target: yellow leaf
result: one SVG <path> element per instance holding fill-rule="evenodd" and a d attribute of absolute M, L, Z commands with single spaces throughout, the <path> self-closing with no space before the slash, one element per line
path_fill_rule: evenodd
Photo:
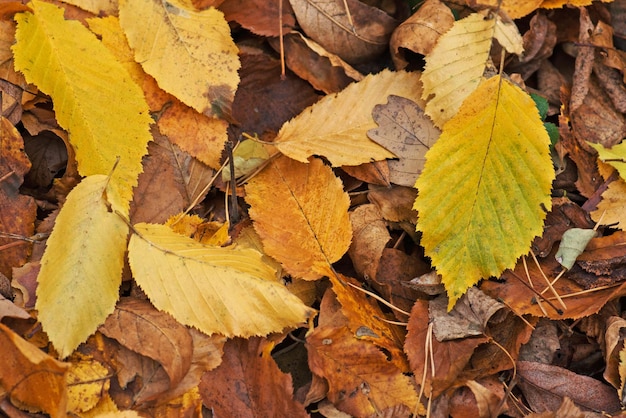
<path fill-rule="evenodd" d="M 108 177 L 103 175 L 95 175 L 86 178 L 70 192 L 65 203 L 56 220 L 54 228 L 47 242 L 47 247 L 41 262 L 41 269 L 38 276 L 37 301 L 38 318 L 50 340 L 63 358 L 68 356 L 78 345 L 89 337 L 114 309 L 122 276 L 128 226 L 116 213 L 110 212 L 103 197 Z M 120 210 L 120 199 L 111 188 L 107 188 L 106 197 L 115 210 Z"/>
<path fill-rule="evenodd" d="M 618 229 L 626 230 L 626 181 L 622 178 L 618 178 L 617 180 L 610 183 L 607 190 L 603 192 L 602 199 L 597 206 L 597 209 L 590 214 L 593 220 L 599 223 L 602 218 L 602 223 L 606 225 L 615 224 Z"/>
<path fill-rule="evenodd" d="M 137 185 L 137 178 L 142 169 L 141 160 L 147 149 L 147 144 L 151 137 L 148 127 L 152 121 L 141 89 L 134 83 L 125 69 L 101 43 L 97 38 L 78 21 L 66 21 L 63 17 L 63 9 L 38 0 L 33 0 L 30 6 L 33 11 L 16 14 L 17 24 L 16 43 L 13 47 L 16 68 L 25 74 L 26 79 L 52 98 L 57 120 L 61 126 L 69 131 L 80 175 L 109 174 L 119 156 L 120 162 L 111 179 L 111 186 L 119 188 L 124 202 L 124 213 L 128 212 L 129 203 L 132 198 L 132 188 Z"/>
<path fill-rule="evenodd" d="M 488 18 L 480 13 L 474 13 L 463 19 L 456 21 L 451 29 L 439 38 L 437 43 L 431 52 L 426 58 L 426 66 L 421 78 L 424 86 L 422 98 L 427 99 L 432 96 L 425 108 L 426 114 L 432 118 L 436 126 L 441 127 L 457 113 L 462 103 L 478 86 L 482 78 L 488 59 L 492 43 L 492 38 L 497 37 L 503 46 L 512 52 L 521 51 L 522 40 L 514 25 L 505 25 L 499 16 Z"/>
<path fill-rule="evenodd" d="M 420 95 L 419 76 L 414 73 L 384 71 L 378 74 L 366 76 L 361 82 L 351 84 L 339 93 L 326 96 L 316 103 L 303 111 L 293 119 L 282 126 L 275 141 L 276 147 L 284 154 L 298 161 L 306 163 L 311 155 L 325 156 L 333 166 L 350 165 L 357 165 L 375 160 L 394 158 L 394 154 L 369 139 L 366 131 L 378 127 L 371 116 L 374 105 L 386 103 L 388 95 L 395 95 L 407 98 L 416 102 L 421 102 Z"/>
<path fill-rule="evenodd" d="M 541 5 L 542 8 L 550 9 L 561 8 L 565 6 L 581 7 L 588 6 L 592 4 L 593 0 L 544 0 Z M 603 2 L 608 3 L 614 0 L 600 0 Z"/>
<path fill-rule="evenodd" d="M 63 2 L 66 3 L 71 4 L 80 8 L 88 11 L 96 15 L 109 15 L 117 13 L 117 2 L 114 0 L 67 0 Z"/>
<path fill-rule="evenodd" d="M 68 391 L 68 411 L 78 415 L 83 412 L 93 409 L 99 402 L 103 393 L 107 393 L 110 387 L 109 370 L 93 358 L 77 353 L 71 357 L 71 367 L 67 375 Z"/>
<path fill-rule="evenodd" d="M 56 360 L 33 345 L 27 342 L 5 325 L 0 323 L 0 347 L 2 347 L 2 354 L 0 358 L 0 386 L 14 403 L 26 406 L 33 410 L 44 411 L 54 418 L 66 417 L 67 393 L 67 387 L 65 379 L 69 365 Z"/>
<path fill-rule="evenodd" d="M 190 7 L 175 0 L 165 2 L 154 0 L 138 0 L 132 1 L 122 0 L 119 6 L 120 23 L 135 54 L 136 61 L 140 63 L 146 72 L 156 79 L 160 87 L 197 111 L 210 116 L 218 116 L 229 115 L 235 91 L 239 82 L 238 70 L 240 66 L 237 47 L 231 37 L 229 26 L 221 12 L 213 8 L 201 11 L 194 10 Z"/>
<path fill-rule="evenodd" d="M 426 252 L 441 275 L 449 297 L 449 308 L 472 286 L 482 278 L 499 275 L 503 270 L 514 266 L 518 257 L 528 251 L 532 239 L 541 233 L 546 210 L 551 206 L 550 193 L 554 172 L 549 153 L 549 138 L 532 99 L 520 89 L 497 75 L 483 83 L 465 102 L 457 115 L 446 124 L 439 139 L 427 154 L 425 168 L 416 183 L 419 193 L 414 206 L 419 213 L 417 229 L 423 232 L 422 243 Z"/>
<path fill-rule="evenodd" d="M 226 248 L 205 246 L 189 238 L 176 234 L 164 225 L 146 224 L 136 224 L 129 245 L 129 260 L 134 277 L 156 308 L 170 314 L 180 323 L 194 327 L 207 334 L 219 333 L 229 337 L 247 337 L 281 331 L 285 328 L 297 326 L 305 321 L 314 312 L 275 279 L 273 269 L 261 261 L 261 254 L 253 250 L 234 247 Z"/>
<path fill-rule="evenodd" d="M 489 6 L 501 8 L 511 19 L 517 19 L 526 16 L 542 6 L 542 0 L 480 0 L 481 6 Z M 591 0 L 589 0 L 590 5 Z"/>
<path fill-rule="evenodd" d="M 344 192 L 341 181 L 333 174 L 332 169 L 318 159 L 312 159 L 309 165 L 280 156 L 246 185 L 246 200 L 251 207 L 249 213 L 255 228 L 262 240 L 265 252 L 281 263 L 286 271 L 294 277 L 310 280 L 332 275 L 331 264 L 341 258 L 348 249 L 351 241 L 352 231 L 348 213 L 350 203 L 348 195 Z"/>
<path fill-rule="evenodd" d="M 600 144 L 588 143 L 591 146 L 597 151 L 599 155 L 599 159 L 609 164 L 618 170 L 621 178 L 626 180 L 626 141 L 621 143 L 610 148 L 606 148 Z"/>

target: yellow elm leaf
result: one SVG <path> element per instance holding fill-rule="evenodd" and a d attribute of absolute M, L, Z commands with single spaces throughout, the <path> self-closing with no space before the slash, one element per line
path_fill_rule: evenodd
<path fill-rule="evenodd" d="M 237 48 L 230 35 L 230 29 L 222 13 L 213 7 L 199 12 L 187 4 L 174 0 L 163 2 L 159 0 L 121 0 L 119 6 L 120 23 L 135 54 L 136 61 L 140 63 L 146 72 L 156 79 L 160 87 L 197 111 L 206 115 L 219 117 L 230 114 L 234 94 L 239 83 L 238 71 L 240 67 Z"/>
<path fill-rule="evenodd" d="M 344 191 L 341 181 L 334 175 L 333 171 L 320 160 L 315 158 L 308 164 L 303 163 L 281 156 L 268 165 L 261 173 L 251 179 L 246 186 L 246 200 L 250 207 L 249 214 L 254 223 L 254 227 L 261 238 L 265 252 L 280 262 L 288 273 L 297 278 L 313 280 L 332 275 L 331 264 L 339 260 L 347 251 L 351 243 L 352 231 L 348 213 L 350 203 L 348 195 Z"/>
<path fill-rule="evenodd" d="M 306 163 L 311 155 L 325 156 L 333 166 L 354 165 L 396 157 L 393 153 L 368 138 L 367 131 L 377 127 L 372 117 L 372 111 L 375 105 L 386 103 L 387 97 L 391 94 L 407 98 L 416 102 L 421 102 L 419 76 L 414 73 L 384 71 L 375 75 L 369 75 L 359 82 L 351 84 L 339 93 L 328 95 L 296 116 L 282 126 L 275 141 L 276 147 L 284 154 L 298 161 Z"/>
<path fill-rule="evenodd" d="M 500 8 L 512 19 L 517 19 L 525 16 L 531 13 L 537 9 L 542 5 L 542 0 L 480 0 L 481 6 L 491 6 L 494 8 Z"/>
<path fill-rule="evenodd" d="M 560 8 L 566 6 L 581 7 L 588 6 L 592 4 L 593 0 L 544 0 L 541 4 L 541 8 L 551 9 Z M 605 3 L 611 2 L 614 0 L 599 0 Z"/>
<path fill-rule="evenodd" d="M 182 324 L 195 327 L 206 334 L 218 333 L 230 337 L 247 337 L 281 331 L 285 328 L 297 326 L 306 321 L 313 311 L 287 290 L 274 276 L 274 270 L 261 260 L 262 254 L 253 250 L 235 247 L 223 248 L 203 245 L 194 240 L 175 233 L 165 225 L 143 224 L 134 225 L 135 233 L 131 237 L 128 248 L 130 265 L 136 282 L 143 290 L 157 309 L 168 313 Z"/>
<path fill-rule="evenodd" d="M 550 193 L 552 181 L 555 175 L 549 153 L 549 139 L 532 98 L 509 81 L 497 76 L 486 81 L 465 101 L 458 114 L 444 126 L 440 138 L 426 155 L 425 168 L 416 183 L 419 193 L 414 206 L 419 214 L 417 229 L 422 232 L 422 244 L 441 277 L 449 297 L 449 308 L 472 286 L 482 278 L 499 275 L 503 270 L 514 266 L 518 257 L 528 251 L 532 239 L 541 233 L 546 210 L 551 206 Z"/>
<path fill-rule="evenodd" d="M 91 335 L 113 310 L 118 299 L 118 290 L 121 283 L 128 226 L 116 213 L 110 212 L 104 199 L 104 195 L 115 210 L 120 210 L 120 197 L 115 195 L 115 190 L 109 187 L 104 193 L 109 178 L 104 175 L 94 175 L 86 178 L 70 192 L 65 203 L 56 220 L 54 228 L 48 240 L 38 277 L 37 300 L 35 307 L 38 311 L 38 318 L 50 340 L 63 358 L 67 356 Z"/>
<path fill-rule="evenodd" d="M 63 9 L 39 0 L 33 0 L 30 4 L 32 12 L 19 13 L 15 17 L 17 21 L 16 43 L 13 47 L 16 68 L 24 74 L 28 82 L 34 84 L 43 92 L 52 97 L 58 123 L 70 133 L 70 141 L 75 150 L 80 175 L 109 174 L 119 156 L 120 161 L 111 179 L 111 186 L 119 188 L 124 201 L 124 213 L 128 212 L 129 203 L 132 198 L 132 188 L 137 185 L 137 177 L 142 171 L 141 161 L 151 137 L 148 127 L 152 121 L 141 89 L 134 83 L 125 69 L 102 44 L 99 40 L 78 21 L 65 21 L 63 15 Z"/>
<path fill-rule="evenodd" d="M 626 231 L 626 181 L 622 178 L 618 178 L 617 180 L 610 183 L 607 190 L 603 192 L 602 199 L 597 206 L 596 210 L 590 213 L 591 216 L 594 221 L 598 222 L 602 221 L 604 225 L 616 224 L 616 227 Z"/>
<path fill-rule="evenodd" d="M 433 120 L 437 127 L 441 127 L 457 113 L 462 103 L 478 86 L 483 77 L 492 43 L 492 38 L 496 37 L 506 49 L 512 52 L 521 52 L 522 40 L 515 26 L 510 24 L 504 24 L 499 16 L 489 18 L 480 13 L 475 13 L 455 22 L 450 30 L 440 37 L 436 45 L 426 57 L 426 66 L 421 78 L 424 87 L 422 98 L 427 99 L 431 97 L 426 106 L 425 111 Z"/>

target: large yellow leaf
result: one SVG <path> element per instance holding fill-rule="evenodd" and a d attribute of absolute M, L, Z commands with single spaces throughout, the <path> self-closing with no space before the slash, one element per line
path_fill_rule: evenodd
<path fill-rule="evenodd" d="M 129 260 L 135 280 L 147 295 L 155 307 L 170 314 L 180 323 L 194 327 L 207 334 L 219 333 L 229 337 L 247 337 L 281 331 L 285 328 L 297 326 L 306 321 L 313 311 L 287 290 L 274 276 L 274 270 L 261 260 L 261 254 L 254 250 L 235 247 L 226 248 L 206 246 L 174 232 L 164 225 L 148 224 L 137 224 L 129 244 Z"/>
<path fill-rule="evenodd" d="M 513 24 L 505 24 L 499 16 L 489 18 L 480 13 L 475 13 L 455 22 L 450 30 L 440 37 L 437 43 L 431 52 L 426 58 L 426 66 L 421 78 L 424 88 L 422 96 L 425 100 L 432 96 L 426 106 L 425 111 L 433 120 L 436 126 L 441 127 L 452 117 L 456 114 L 464 100 L 476 89 L 481 81 L 488 59 L 493 37 L 497 38 L 503 46 L 510 52 L 521 53 L 522 38 Z"/>
<path fill-rule="evenodd" d="M 41 262 L 41 268 L 38 279 L 36 310 L 43 328 L 62 357 L 68 356 L 78 345 L 89 337 L 114 309 L 118 296 L 118 290 L 121 283 L 128 226 L 116 213 L 109 211 L 108 203 L 115 210 L 120 210 L 121 199 L 110 186 L 105 192 L 108 176 L 95 175 L 86 178 L 70 192 L 65 203 L 56 220 L 54 228 L 47 242 L 47 247 Z"/>
<path fill-rule="evenodd" d="M 140 63 L 146 72 L 156 79 L 160 87 L 200 113 L 215 116 L 229 115 L 235 91 L 239 82 L 238 70 L 240 66 L 237 47 L 231 37 L 229 26 L 221 12 L 213 8 L 201 11 L 194 10 L 190 5 L 174 0 L 167 1 L 153 0 L 122 0 L 119 6 L 120 23 L 135 54 L 136 61 Z"/>
<path fill-rule="evenodd" d="M 282 126 L 274 143 L 282 153 L 300 162 L 307 162 L 311 155 L 325 156 L 333 166 L 350 165 L 357 165 L 375 160 L 394 158 L 394 154 L 369 139 L 366 131 L 378 127 L 371 116 L 374 105 L 386 103 L 388 95 L 395 95 L 407 98 L 416 102 L 421 102 L 419 76 L 414 73 L 384 71 L 378 74 L 367 76 L 361 81 L 350 85 L 339 93 L 326 96 L 318 102 L 303 111 L 293 119 Z"/>
<path fill-rule="evenodd" d="M 81 175 L 109 174 L 119 156 L 120 162 L 111 179 L 111 185 L 118 188 L 125 201 L 125 213 L 132 198 L 132 189 L 137 183 L 137 178 L 142 169 L 141 160 L 147 149 L 147 144 L 150 139 L 149 126 L 152 121 L 141 89 L 133 82 L 128 73 L 106 48 L 79 21 L 64 21 L 63 9 L 38 0 L 33 0 L 30 6 L 33 11 L 16 14 L 17 23 L 16 42 L 13 48 L 16 68 L 24 73 L 27 81 L 36 85 L 42 91 L 52 97 L 58 123 L 69 132 Z"/>
<path fill-rule="evenodd" d="M 288 273 L 295 277 L 310 280 L 332 275 L 331 264 L 341 258 L 349 248 L 352 236 L 352 230 L 348 213 L 350 203 L 348 195 L 344 192 L 341 181 L 333 174 L 332 169 L 318 159 L 312 159 L 309 165 L 281 156 L 272 162 L 264 171 L 252 178 L 246 186 L 246 200 L 251 206 L 249 213 L 254 223 L 255 229 L 261 238 L 266 253 L 280 262 Z"/>
<path fill-rule="evenodd" d="M 545 212 L 542 205 L 550 209 L 550 193 L 554 172 L 549 154 L 549 138 L 532 99 L 515 85 L 497 76 L 486 81 L 466 100 L 458 114 L 445 125 L 439 139 L 426 155 L 425 168 L 416 183 L 419 193 L 414 208 L 420 212 L 417 227 L 422 233 L 422 244 L 442 277 L 449 297 L 450 309 L 455 301 L 482 278 L 499 275 L 503 270 L 514 266 L 518 257 L 528 251 L 532 238 L 541 233 Z"/>

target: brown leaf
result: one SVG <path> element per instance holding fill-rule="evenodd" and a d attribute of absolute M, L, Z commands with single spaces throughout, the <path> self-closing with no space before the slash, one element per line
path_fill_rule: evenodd
<path fill-rule="evenodd" d="M 33 345 L 24 340 L 5 325 L 0 323 L 0 384 L 13 402 L 23 405 L 38 411 L 44 411 L 54 418 L 66 416 L 67 396 L 66 375 L 70 364 L 59 362 Z"/>
<path fill-rule="evenodd" d="M 307 338 L 307 349 L 309 353 L 309 363 L 312 372 L 327 379 L 329 383 L 328 399 L 340 410 L 355 416 L 370 416 L 378 411 L 398 405 L 405 405 L 412 411 L 417 405 L 417 394 L 409 378 L 403 374 L 394 364 L 388 361 L 383 353 L 374 345 L 367 341 L 354 338 L 353 333 L 346 327 L 317 327 Z"/>
<path fill-rule="evenodd" d="M 375 301 L 364 293 L 347 284 L 348 282 L 354 285 L 358 282 L 351 278 L 340 275 L 340 281 L 336 278 L 331 278 L 333 285 L 333 291 L 341 305 L 341 312 L 348 320 L 348 327 L 354 337 L 360 340 L 369 342 L 374 344 L 387 354 L 387 361 L 403 372 L 407 372 L 409 368 L 404 354 L 402 350 L 404 337 L 402 330 L 395 325 L 389 323 L 386 316 Z"/>
<path fill-rule="evenodd" d="M 403 50 L 406 49 L 422 55 L 428 55 L 441 35 L 451 28 L 455 20 L 451 9 L 439 0 L 427 0 L 421 5 L 417 11 L 395 29 L 390 40 L 390 46 L 392 53 L 392 58 L 397 69 L 405 69 L 409 63 L 405 59 Z"/>
<path fill-rule="evenodd" d="M 293 400 L 293 388 L 290 376 L 281 372 L 272 358 L 271 353 L 274 343 L 263 338 L 254 337 L 247 340 L 236 338 L 227 342 L 224 348 L 224 356 L 222 364 L 216 369 L 204 375 L 199 386 L 204 405 L 219 416 L 254 417 L 258 416 L 275 417 L 285 416 L 294 417 L 304 417 L 308 416 L 301 404 Z"/>
<path fill-rule="evenodd" d="M 30 168 L 30 163 L 23 150 L 24 146 L 21 136 L 6 118 L 0 116 L 0 136 L 2 140 L 2 157 L 0 161 L 0 206 L 2 210 L 0 214 L 0 240 L 1 255 L 0 260 L 0 273 L 10 278 L 13 267 L 19 267 L 26 262 L 32 248 L 32 242 L 19 238 L 29 238 L 34 232 L 34 222 L 36 218 L 36 206 L 33 198 L 18 193 L 26 173 Z"/>
<path fill-rule="evenodd" d="M 532 410 L 537 412 L 558 410 L 564 397 L 568 397 L 579 407 L 585 410 L 615 412 L 621 409 L 620 403 L 615 390 L 609 386 L 591 377 L 579 375 L 563 368 L 544 364 L 521 361 L 517 363 L 517 371 L 520 378 L 518 385 L 521 389 Z"/>
<path fill-rule="evenodd" d="M 313 158 L 309 164 L 301 163 L 282 156 L 273 161 L 258 175 L 252 178 L 246 186 L 246 200 L 251 207 L 249 212 L 256 230 L 263 242 L 266 253 L 280 262 L 288 273 L 294 276 L 308 280 L 315 280 L 325 275 L 332 275 L 331 264 L 340 259 L 348 249 L 352 236 L 351 227 L 348 216 L 349 198 L 343 190 L 341 182 L 321 160 Z"/>
<path fill-rule="evenodd" d="M 484 342 L 489 341 L 487 337 L 483 336 L 440 342 L 432 336 L 432 332 L 429 326 L 428 302 L 419 299 L 412 308 L 404 350 L 418 382 L 425 376 L 425 383 L 424 390 L 426 395 L 436 398 L 452 385 L 468 363 L 473 353 L 474 349 Z M 432 342 L 432 357 L 434 364 L 434 371 L 430 369 L 430 355 L 431 349 L 426 346 L 427 338 Z"/>
<path fill-rule="evenodd" d="M 168 315 L 155 309 L 148 301 L 129 298 L 119 301 L 115 310 L 107 319 L 105 323 L 100 329 L 103 334 L 116 340 L 126 347 L 156 361 L 163 366 L 169 377 L 171 387 L 178 385 L 189 369 L 193 350 L 192 339 L 185 327 L 181 325 Z"/>
<path fill-rule="evenodd" d="M 157 223 L 163 223 L 171 216 L 185 210 L 189 204 L 198 198 L 204 187 L 213 175 L 214 171 L 174 145 L 164 136 L 154 131 L 154 140 L 148 144 L 148 155 L 144 157 L 144 172 L 139 175 L 138 185 L 134 192 L 134 198 L 131 204 L 130 217 L 134 223 L 144 222 Z"/>
<path fill-rule="evenodd" d="M 371 279 L 375 278 L 381 256 L 384 249 L 391 238 L 381 214 L 377 207 L 372 204 L 359 206 L 350 212 L 350 221 L 352 225 L 352 231 L 353 239 L 349 249 L 348 253 L 359 276 Z"/>
<path fill-rule="evenodd" d="M 381 161 L 376 161 L 369 163 L 364 163 L 357 166 L 342 166 L 342 170 L 356 179 L 375 185 L 390 187 L 390 178 L 388 160 Z"/>
<path fill-rule="evenodd" d="M 292 32 L 284 37 L 285 60 L 289 69 L 303 79 L 308 81 L 314 88 L 327 94 L 339 92 L 352 82 L 363 80 L 363 75 L 337 56 L 328 52 L 321 46 L 315 42 L 306 38 L 298 32 Z M 275 49 L 279 49 L 278 40 L 274 39 L 271 43 Z"/>
<path fill-rule="evenodd" d="M 397 24 L 396 20 L 381 10 L 356 0 L 333 0 L 329 1 L 311 0 L 290 0 L 298 22 L 306 34 L 330 52 L 339 56 L 350 64 L 360 63 L 371 59 L 381 54 L 386 50 L 391 33 Z"/>
<path fill-rule="evenodd" d="M 390 182 L 397 184 L 412 187 L 424 167 L 426 153 L 439 137 L 440 131 L 426 114 L 421 106 L 410 100 L 400 96 L 390 95 L 387 104 L 375 106 L 372 113 L 374 120 L 379 124 L 378 128 L 371 129 L 366 133 L 373 141 L 393 152 L 400 160 L 389 160 Z"/>
<path fill-rule="evenodd" d="M 245 28 L 258 35 L 269 37 L 277 37 L 281 34 L 280 27 L 281 23 L 283 27 L 283 34 L 288 34 L 295 25 L 295 20 L 294 13 L 291 6 L 287 0 L 270 1 L 264 0 L 226 0 L 218 7 L 224 14 L 227 21 L 235 21 Z M 282 7 L 282 16 L 279 13 L 280 7 Z M 281 1 L 283 5 L 279 6 Z M 282 18 L 282 22 L 278 19 Z"/>
<path fill-rule="evenodd" d="M 413 208 L 413 204 L 417 196 L 417 190 L 412 187 L 392 186 L 394 187 L 370 187 L 368 194 L 368 200 L 377 206 L 380 210 L 384 219 L 393 222 L 400 222 L 407 221 L 415 225 L 417 221 L 417 213 Z"/>

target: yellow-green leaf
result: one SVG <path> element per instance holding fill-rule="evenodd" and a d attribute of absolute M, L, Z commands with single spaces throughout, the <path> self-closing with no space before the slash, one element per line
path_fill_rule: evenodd
<path fill-rule="evenodd" d="M 194 327 L 207 334 L 219 333 L 229 337 L 247 337 L 281 331 L 285 328 L 299 326 L 314 312 L 276 280 L 273 269 L 261 261 L 261 254 L 254 250 L 235 247 L 226 248 L 206 246 L 174 232 L 164 225 L 148 224 L 137 224 L 129 244 L 129 260 L 134 277 L 156 308 L 170 314 L 180 323 Z"/>
<path fill-rule="evenodd" d="M 307 280 L 314 280 L 333 274 L 331 264 L 339 260 L 349 248 L 352 236 L 352 231 L 348 211 L 350 204 L 350 199 L 343 189 L 343 185 L 330 168 L 319 159 L 315 158 L 306 164 L 281 156 L 273 161 L 260 173 L 251 179 L 246 186 L 246 200 L 251 207 L 249 213 L 254 222 L 254 227 L 261 238 L 265 252 L 280 262 L 288 273 L 295 277 Z"/>
<path fill-rule="evenodd" d="M 140 63 L 146 72 L 156 79 L 160 87 L 197 111 L 210 116 L 221 116 L 229 114 L 235 91 L 239 83 L 238 71 L 240 67 L 237 48 L 230 35 L 230 29 L 222 13 L 214 8 L 198 11 L 194 10 L 190 3 L 176 0 L 163 1 L 157 0 L 122 0 L 119 6 L 120 23 L 135 54 L 136 61 Z"/>
<path fill-rule="evenodd" d="M 333 166 L 354 165 L 395 157 L 393 153 L 368 138 L 367 131 L 377 127 L 372 117 L 372 111 L 375 105 L 386 103 L 388 95 L 395 95 L 407 98 L 416 102 L 421 102 L 419 76 L 414 73 L 384 71 L 378 74 L 367 76 L 361 81 L 352 84 L 339 93 L 326 96 L 316 103 L 282 126 L 275 141 L 276 147 L 284 154 L 298 161 L 306 163 L 311 155 L 325 156 Z"/>
<path fill-rule="evenodd" d="M 128 226 L 116 213 L 110 211 L 107 202 L 116 210 L 120 210 L 121 197 L 115 195 L 115 190 L 109 187 L 105 190 L 109 177 L 102 175 L 95 175 L 86 178 L 70 192 L 65 203 L 56 220 L 54 228 L 47 242 L 47 247 L 41 262 L 41 268 L 38 279 L 36 310 L 44 330 L 62 357 L 66 357 L 92 334 L 113 310 L 118 299 L 118 290 L 121 283 Z"/>
<path fill-rule="evenodd" d="M 147 149 L 147 144 L 151 137 L 148 127 L 152 121 L 141 89 L 133 82 L 128 73 L 99 40 L 78 21 L 65 21 L 63 15 L 63 9 L 39 0 L 34 0 L 29 4 L 33 12 L 17 13 L 16 43 L 13 47 L 16 68 L 24 74 L 28 82 L 36 85 L 42 91 L 52 97 L 58 123 L 70 133 L 70 141 L 73 145 L 80 175 L 109 174 L 119 156 L 120 162 L 111 179 L 111 186 L 119 188 L 125 203 L 125 213 L 132 198 L 132 189 L 137 183 L 137 178 L 142 169 L 141 160 Z"/>
<path fill-rule="evenodd" d="M 549 153 L 549 139 L 532 99 L 515 85 L 497 76 L 484 82 L 465 102 L 457 115 L 446 124 L 439 139 L 426 155 L 425 168 L 416 183 L 419 193 L 414 206 L 419 213 L 417 229 L 422 231 L 422 244 L 440 274 L 449 296 L 450 309 L 464 292 L 481 279 L 499 275 L 503 270 L 514 266 L 518 257 L 528 251 L 532 238 L 541 234 L 545 210 L 551 207 L 550 193 L 554 172 Z"/>
<path fill-rule="evenodd" d="M 495 36 L 509 52 L 521 53 L 522 40 L 515 26 L 510 24 L 504 24 L 499 16 L 493 17 L 487 17 L 481 13 L 475 13 L 455 22 L 451 29 L 439 38 L 438 42 L 426 58 L 426 65 L 422 77 L 424 89 L 422 95 L 425 100 L 432 96 L 426 106 L 425 111 L 433 120 L 436 126 L 441 127 L 456 114 L 464 100 L 477 88 L 483 77 L 493 39 Z"/>

